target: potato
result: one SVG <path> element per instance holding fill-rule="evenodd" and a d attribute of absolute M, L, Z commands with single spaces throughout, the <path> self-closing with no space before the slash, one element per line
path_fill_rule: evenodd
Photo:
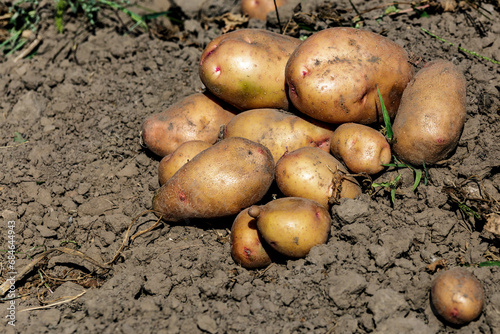
<path fill-rule="evenodd" d="M 392 126 L 395 140 L 393 151 L 399 158 L 413 165 L 433 164 L 447 158 L 456 147 L 462 132 L 466 117 L 466 82 L 463 74 L 453 63 L 443 60 L 437 60 L 429 63 L 417 73 L 404 92 L 397 115 Z"/>
<path fill-rule="evenodd" d="M 257 228 L 266 242 L 274 249 L 280 253 L 287 256 L 297 258 L 305 257 L 313 247 L 320 244 L 324 244 L 327 240 L 331 225 L 331 218 L 327 209 L 316 202 L 308 199 L 296 197 L 288 197 L 274 200 L 262 206 L 253 206 L 249 208 L 248 214 L 257 219 Z"/>
<path fill-rule="evenodd" d="M 276 165 L 276 182 L 283 195 L 291 197 L 301 197 L 311 199 L 328 208 L 330 203 L 336 202 L 341 198 L 355 198 L 361 194 L 361 189 L 359 185 L 353 177 L 345 176 L 348 173 L 341 163 L 330 154 L 318 148 L 310 147 L 304 147 L 283 155 Z"/>
<path fill-rule="evenodd" d="M 248 208 L 238 214 L 233 223 L 231 230 L 231 254 L 234 260 L 242 266 L 251 269 L 264 267 L 271 264 L 272 260 L 266 248 L 269 248 L 258 231 L 256 224 L 256 219 L 248 215 Z"/>
<path fill-rule="evenodd" d="M 389 39 L 371 32 L 352 28 L 339 27 L 322 30 L 307 38 L 291 55 L 286 66 L 286 80 L 289 87 L 289 96 L 294 106 L 302 112 L 318 120 L 337 124 L 351 122 L 369 124 L 384 120 L 377 91 L 378 85 L 390 117 L 394 116 L 398 108 L 401 96 L 413 73 L 407 54 L 403 48 Z"/>
<path fill-rule="evenodd" d="M 236 214 L 263 198 L 274 179 L 274 163 L 271 153 L 267 148 L 259 144 L 243 138 L 227 138 L 200 153 L 178 170 L 155 194 L 153 200 L 153 211 L 167 221 L 175 221 L 192 218 L 215 218 Z"/>
<path fill-rule="evenodd" d="M 209 143 L 204 141 L 197 140 L 189 141 L 182 144 L 172 153 L 162 158 L 159 164 L 158 171 L 158 176 L 160 185 L 162 185 L 175 174 L 177 170 L 199 153 L 213 145 Z"/>
<path fill-rule="evenodd" d="M 458 267 L 446 271 L 442 273 L 433 281 L 431 289 L 431 303 L 435 312 L 441 317 L 448 322 L 457 325 L 464 325 L 479 317 L 482 311 L 484 303 L 484 293 L 480 282 L 470 272 L 462 268 Z"/>
<path fill-rule="evenodd" d="M 274 0 L 241 0 L 241 11 L 245 14 L 249 16 L 249 18 L 253 18 L 263 20 L 265 21 L 269 12 L 275 11 L 275 7 Z M 287 3 L 287 0 L 276 0 L 276 6 L 279 7 Z"/>
<path fill-rule="evenodd" d="M 350 171 L 354 173 L 366 173 L 370 175 L 378 173 L 385 168 L 381 165 L 390 163 L 392 155 L 390 145 L 382 134 L 374 129 L 365 125 L 353 123 L 344 123 L 337 128 L 334 132 L 331 141 L 331 151 L 333 155 L 342 160 Z"/>
<path fill-rule="evenodd" d="M 333 131 L 327 128 L 312 123 L 295 115 L 284 113 L 274 109 L 255 109 L 243 112 L 234 117 L 226 126 L 224 134 L 224 138 L 235 137 L 243 137 L 259 143 L 270 149 L 276 162 L 287 151 L 291 151 L 305 146 L 318 147 L 326 152 L 330 152 L 330 142 Z"/>
<path fill-rule="evenodd" d="M 196 93 L 185 98 L 177 102 L 162 112 L 148 117 L 142 124 L 142 138 L 145 146 L 158 156 L 163 157 L 171 153 L 184 142 L 192 140 L 202 140 L 211 144 L 215 143 L 218 138 L 221 126 L 227 124 L 231 118 L 235 115 L 236 111 L 233 107 L 227 105 L 209 93 Z"/>
<path fill-rule="evenodd" d="M 289 56 L 295 48 L 302 42 L 298 39 L 264 30 L 256 29 L 241 29 L 217 37 L 208 44 L 201 56 L 199 71 L 201 80 L 214 95 L 242 110 L 261 108 L 275 108 L 288 109 L 288 100 L 285 87 L 285 66 Z"/>

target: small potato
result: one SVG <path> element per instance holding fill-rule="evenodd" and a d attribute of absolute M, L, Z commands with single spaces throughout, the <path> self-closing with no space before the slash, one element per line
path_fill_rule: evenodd
<path fill-rule="evenodd" d="M 241 9 L 243 13 L 249 16 L 249 18 L 253 18 L 263 20 L 265 21 L 269 12 L 275 11 L 275 7 L 274 0 L 241 0 Z M 287 3 L 287 0 L 276 0 L 276 5 L 278 8 L 283 5 Z"/>
<path fill-rule="evenodd" d="M 315 201 L 327 208 L 331 203 L 335 203 L 341 198 L 355 198 L 361 194 L 361 189 L 359 185 L 353 177 L 345 176 L 348 172 L 337 159 L 330 154 L 320 149 L 312 147 L 304 147 L 283 155 L 276 165 L 276 182 L 282 193 L 286 196 L 307 198 Z"/>
<path fill-rule="evenodd" d="M 285 87 L 285 66 L 289 56 L 301 40 L 261 29 L 241 29 L 220 36 L 211 41 L 202 53 L 199 68 L 200 78 L 207 88 L 216 96 L 242 110 L 261 108 L 275 108 L 288 109 L 288 100 Z"/>
<path fill-rule="evenodd" d="M 436 313 L 449 323 L 457 325 L 465 325 L 479 317 L 482 311 L 484 303 L 484 293 L 480 281 L 468 271 L 462 268 L 458 267 L 446 271 L 442 273 L 433 281 L 431 291 L 431 303 Z"/>
<path fill-rule="evenodd" d="M 262 145 L 243 138 L 227 138 L 203 151 L 179 169 L 155 194 L 153 200 L 153 211 L 167 221 L 176 221 L 192 218 L 215 218 L 233 215 L 261 200 L 268 190 L 274 179 L 274 162 L 270 151 Z"/>
<path fill-rule="evenodd" d="M 405 50 L 394 42 L 380 35 L 359 29 L 340 27 L 326 29 L 315 33 L 298 46 L 289 58 L 286 67 L 286 80 L 289 87 L 289 96 L 294 106 L 302 112 L 316 119 L 326 122 L 338 124 L 350 122 L 369 124 L 384 120 L 377 90 L 378 85 L 390 117 L 393 117 L 397 111 L 402 93 L 414 73 Z"/>
<path fill-rule="evenodd" d="M 417 73 L 404 92 L 398 112 L 392 126 L 395 140 L 393 151 L 399 158 L 413 165 L 434 164 L 448 157 L 458 144 L 466 118 L 466 83 L 464 75 L 453 63 L 443 60 L 436 60 L 429 63 Z"/>
<path fill-rule="evenodd" d="M 242 266 L 249 269 L 266 267 L 267 265 L 271 264 L 272 260 L 265 247 L 269 247 L 265 242 L 257 229 L 256 223 L 256 219 L 248 215 L 248 208 L 238 214 L 233 223 L 231 230 L 231 254 L 234 260 Z"/>
<path fill-rule="evenodd" d="M 184 142 L 194 140 L 202 140 L 211 144 L 215 143 L 218 138 L 221 126 L 227 124 L 231 118 L 235 115 L 236 111 L 233 107 L 227 105 L 209 93 L 198 93 L 189 96 L 172 105 L 163 112 L 150 116 L 142 123 L 142 138 L 145 146 L 158 156 L 163 157 L 171 153 Z"/>
<path fill-rule="evenodd" d="M 224 136 L 225 138 L 234 137 L 243 137 L 259 143 L 267 147 L 272 153 L 276 162 L 287 151 L 291 151 L 305 146 L 318 147 L 326 152 L 330 152 L 330 142 L 333 131 L 326 127 L 323 127 L 319 124 L 314 124 L 298 116 L 281 112 L 275 109 L 256 109 L 243 112 L 234 117 L 226 126 Z"/>
<path fill-rule="evenodd" d="M 391 159 L 391 152 L 390 145 L 382 134 L 374 129 L 364 125 L 353 123 L 346 123 L 339 126 L 334 132 L 331 143 L 331 151 L 333 155 L 342 160 L 350 171 L 354 173 L 366 173 L 370 175 L 376 174 L 385 168 L 381 165 L 390 163 Z"/>
<path fill-rule="evenodd" d="M 195 140 L 193 141 L 189 141 L 182 144 L 172 153 L 162 158 L 159 164 L 158 171 L 158 176 L 160 185 L 162 185 L 176 173 L 178 169 L 188 162 L 195 156 L 202 151 L 212 146 L 212 144 L 204 141 Z"/>
<path fill-rule="evenodd" d="M 253 206 L 249 208 L 248 214 L 257 219 L 257 227 L 266 242 L 274 249 L 280 253 L 287 256 L 297 258 L 305 257 L 314 246 L 325 243 L 328 237 L 331 225 L 331 218 L 327 209 L 316 202 L 305 198 L 299 198 L 289 197 L 275 200 L 268 203 L 262 206 Z"/>

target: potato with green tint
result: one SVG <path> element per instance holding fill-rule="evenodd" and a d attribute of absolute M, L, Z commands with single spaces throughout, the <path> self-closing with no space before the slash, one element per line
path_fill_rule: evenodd
<path fill-rule="evenodd" d="M 333 155 L 342 160 L 350 171 L 354 173 L 366 173 L 371 175 L 381 172 L 385 167 L 382 165 L 390 163 L 392 157 L 391 153 L 391 149 L 389 144 L 382 133 L 372 128 L 365 125 L 353 123 L 346 123 L 339 126 L 334 132 L 331 142 L 331 151 Z"/>
<path fill-rule="evenodd" d="M 158 177 L 160 185 L 163 185 L 169 179 L 185 164 L 189 161 L 195 156 L 202 151 L 212 146 L 213 145 L 209 143 L 204 141 L 197 140 L 189 141 L 182 144 L 172 153 L 162 158 L 159 164 L 158 171 Z"/>
<path fill-rule="evenodd" d="M 250 269 L 261 268 L 271 264 L 272 260 L 268 252 L 269 248 L 258 231 L 256 223 L 257 223 L 256 219 L 248 215 L 248 208 L 238 214 L 233 223 L 231 230 L 231 254 L 234 260 L 243 267 Z"/>
<path fill-rule="evenodd" d="M 221 141 L 200 153 L 178 170 L 155 194 L 153 200 L 153 211 L 167 221 L 176 221 L 192 218 L 213 218 L 233 215 L 261 200 L 266 193 L 274 179 L 274 162 L 270 151 L 262 145 L 243 138 L 229 138 Z"/>
<path fill-rule="evenodd" d="M 261 206 L 253 206 L 249 208 L 248 214 L 257 219 L 257 228 L 266 242 L 274 249 L 280 253 L 287 256 L 297 258 L 305 257 L 310 252 L 311 248 L 317 245 L 324 244 L 327 240 L 331 226 L 331 218 L 328 210 L 318 203 L 309 199 L 289 197 L 275 200 Z"/>
<path fill-rule="evenodd" d="M 343 27 L 322 30 L 307 38 L 291 55 L 286 66 L 286 79 L 289 89 L 289 97 L 295 107 L 305 114 L 322 121 L 337 124 L 351 122 L 369 124 L 383 121 L 383 116 L 377 90 L 378 86 L 390 116 L 393 117 L 397 111 L 402 93 L 413 74 L 406 51 L 400 46 L 386 37 L 365 30 Z"/>
<path fill-rule="evenodd" d="M 453 63 L 443 60 L 436 60 L 429 63 L 417 73 L 404 92 L 397 115 L 392 126 L 395 140 L 393 151 L 399 158 L 413 165 L 433 164 L 449 157 L 458 144 L 464 125 L 466 117 L 466 83 L 464 75 Z"/>
<path fill-rule="evenodd" d="M 235 117 L 226 125 L 224 136 L 225 138 L 234 137 L 243 137 L 259 143 L 270 149 L 276 162 L 285 152 L 294 150 L 304 146 L 318 147 L 326 152 L 330 152 L 330 143 L 333 132 L 328 125 L 315 124 L 293 114 L 285 113 L 275 109 L 255 109 L 242 112 Z"/>
<path fill-rule="evenodd" d="M 248 15 L 249 18 L 253 18 L 262 20 L 266 20 L 268 13 L 275 11 L 275 1 L 276 3 L 276 7 L 280 8 L 279 7 L 287 3 L 287 0 L 241 0 L 241 9 L 244 14 Z"/>
<path fill-rule="evenodd" d="M 220 131 L 220 127 L 228 123 L 231 118 L 235 115 L 236 110 L 218 99 L 209 93 L 196 93 L 180 100 L 172 105 L 164 111 L 160 113 L 152 115 L 146 118 L 142 125 L 142 137 L 144 145 L 156 155 L 163 157 L 175 151 L 182 143 L 193 140 L 202 140 L 212 144 L 216 142 Z"/>
<path fill-rule="evenodd" d="M 330 154 L 320 149 L 312 147 L 303 147 L 285 154 L 281 158 L 276 165 L 276 182 L 283 195 L 291 197 L 301 197 L 311 199 L 328 208 L 331 203 L 336 203 L 341 198 L 355 198 L 361 194 L 361 189 L 356 180 L 352 177 L 348 176 L 348 172 L 342 164 Z"/>
<path fill-rule="evenodd" d="M 301 42 L 301 40 L 262 29 L 240 29 L 220 36 L 211 41 L 202 53 L 199 68 L 200 78 L 207 88 L 216 96 L 242 110 L 261 108 L 275 108 L 288 109 L 288 100 L 285 87 L 285 66 L 289 56 Z"/>

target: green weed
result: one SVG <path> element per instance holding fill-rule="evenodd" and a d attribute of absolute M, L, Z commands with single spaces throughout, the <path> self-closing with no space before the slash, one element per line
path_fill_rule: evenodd
<path fill-rule="evenodd" d="M 399 186 L 399 182 L 402 174 L 398 174 L 395 178 L 387 182 L 376 183 L 372 183 L 372 188 L 382 187 L 390 191 L 391 199 L 392 203 L 395 204 L 395 198 L 397 187 Z"/>

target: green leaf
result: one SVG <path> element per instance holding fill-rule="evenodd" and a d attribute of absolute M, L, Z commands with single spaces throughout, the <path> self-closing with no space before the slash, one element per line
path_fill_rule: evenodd
<path fill-rule="evenodd" d="M 418 169 L 415 169 L 415 178 L 413 188 L 412 190 L 415 191 L 417 188 L 421 180 L 422 174 L 422 170 Z"/>
<path fill-rule="evenodd" d="M 394 5 L 387 7 L 384 13 L 386 15 L 388 15 L 394 13 L 398 13 L 399 11 L 399 9 Z"/>
<path fill-rule="evenodd" d="M 391 200 L 394 205 L 395 203 L 395 199 L 396 189 L 392 188 L 394 189 L 391 189 Z"/>
<path fill-rule="evenodd" d="M 394 137 L 391 124 L 391 121 L 386 108 L 381 94 L 378 85 L 377 86 L 377 90 L 379 97 L 382 109 L 383 117 L 386 129 L 386 134 L 388 139 L 392 142 L 392 141 Z"/>
<path fill-rule="evenodd" d="M 486 262 L 482 262 L 478 264 L 478 267 L 482 267 L 499 266 L 500 268 L 500 261 L 484 261 Z"/>
<path fill-rule="evenodd" d="M 18 143 L 25 143 L 27 141 L 23 136 L 23 135 L 18 132 L 15 132 L 14 135 L 14 141 Z"/>

